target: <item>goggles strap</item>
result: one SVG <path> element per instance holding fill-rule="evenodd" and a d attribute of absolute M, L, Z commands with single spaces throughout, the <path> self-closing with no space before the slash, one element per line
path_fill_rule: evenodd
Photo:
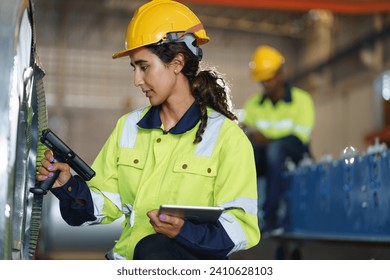
<path fill-rule="evenodd" d="M 191 51 L 193 53 L 197 56 L 199 61 L 201 61 L 203 54 L 202 49 L 193 42 L 196 42 L 196 38 L 193 34 L 189 33 L 187 33 L 188 31 L 184 32 L 176 33 L 167 33 L 166 38 L 155 44 L 157 45 L 161 45 L 166 43 L 179 42 L 184 42 Z"/>

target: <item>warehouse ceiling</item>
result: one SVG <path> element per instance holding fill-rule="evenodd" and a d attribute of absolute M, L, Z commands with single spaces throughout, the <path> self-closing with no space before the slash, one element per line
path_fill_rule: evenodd
<path fill-rule="evenodd" d="M 362 14 L 384 12 L 390 12 L 390 0 L 293 0 L 295 1 L 287 0 L 239 0 L 241 1 L 233 0 L 210 0 L 206 1 L 202 0 L 187 0 L 182 2 L 201 4 L 216 5 L 235 7 L 241 7 L 263 9 L 270 9 L 290 11 L 307 11 L 313 9 L 323 9 L 338 13 L 347 13 Z"/>
<path fill-rule="evenodd" d="M 281 39 L 284 45 L 295 46 L 295 51 L 306 48 L 315 50 L 313 55 L 310 55 L 310 65 L 333 58 L 340 58 L 339 54 L 344 54 L 356 51 L 366 39 L 370 39 L 366 45 L 370 46 L 376 39 L 386 37 L 390 31 L 390 0 L 219 0 L 179 0 L 187 5 L 195 12 L 211 34 L 217 34 L 221 30 L 237 37 L 242 33 L 246 36 L 261 37 L 263 41 L 272 42 Z M 110 45 L 121 40 L 123 27 L 137 8 L 150 1 L 144 0 L 34 0 L 39 10 L 37 14 L 40 22 L 46 23 L 38 29 L 40 42 L 48 46 L 53 45 L 68 48 L 68 44 L 77 49 L 86 49 L 105 48 L 109 50 L 116 49 L 116 45 Z M 326 49 L 321 57 L 317 52 L 317 48 Z M 326 37 L 321 37 L 317 32 L 321 32 Z M 319 8 L 327 6 L 331 10 Z M 320 38 L 327 38 L 321 42 Z M 113 30 L 122 30 L 114 33 Z"/>
<path fill-rule="evenodd" d="M 207 28 L 214 28 L 246 32 L 266 34 L 283 37 L 298 38 L 303 36 L 307 24 L 318 19 L 318 16 L 329 16 L 325 13 L 339 14 L 341 16 L 349 16 L 368 17 L 376 14 L 390 12 L 390 0 L 284 0 L 182 0 L 179 1 L 189 6 L 199 17 Z M 122 12 L 131 13 L 139 6 L 149 1 L 143 0 L 104 0 L 104 6 L 115 10 L 119 13 Z"/>

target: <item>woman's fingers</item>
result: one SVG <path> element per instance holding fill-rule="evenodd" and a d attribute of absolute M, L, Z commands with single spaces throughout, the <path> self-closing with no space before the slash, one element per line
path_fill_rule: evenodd
<path fill-rule="evenodd" d="M 44 175 L 46 178 L 49 177 L 50 171 L 48 171 L 45 167 L 41 166 L 38 168 L 39 175 L 38 173 L 38 176 L 43 175 L 39 178 L 43 178 Z"/>
<path fill-rule="evenodd" d="M 52 151 L 50 150 L 46 150 L 44 154 L 46 159 L 50 162 L 53 162 L 54 160 L 54 156 Z"/>
<path fill-rule="evenodd" d="M 184 221 L 182 218 L 171 216 L 164 214 L 158 215 L 158 210 L 156 209 L 148 212 L 147 214 L 150 219 L 150 223 L 151 223 L 156 232 L 163 234 L 171 238 L 175 237 L 180 231 L 184 223 Z"/>
<path fill-rule="evenodd" d="M 59 176 L 55 183 L 54 183 L 53 187 L 60 186 L 64 184 L 70 179 L 71 175 L 70 170 L 70 166 L 66 163 L 58 162 L 54 162 L 54 158 L 53 154 L 51 150 L 46 150 L 44 154 L 45 154 L 45 158 L 41 160 L 41 165 L 37 170 L 39 174 L 36 175 L 36 180 L 38 181 L 42 181 L 54 175 L 54 171 L 59 170 L 60 172 Z"/>

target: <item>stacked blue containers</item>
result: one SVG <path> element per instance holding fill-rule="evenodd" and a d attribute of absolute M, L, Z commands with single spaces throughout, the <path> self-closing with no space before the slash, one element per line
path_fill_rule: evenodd
<path fill-rule="evenodd" d="M 390 161 L 389 150 L 355 156 L 304 166 L 300 166 L 287 173 L 286 210 L 285 227 L 287 233 L 304 238 L 370 241 L 390 241 Z"/>

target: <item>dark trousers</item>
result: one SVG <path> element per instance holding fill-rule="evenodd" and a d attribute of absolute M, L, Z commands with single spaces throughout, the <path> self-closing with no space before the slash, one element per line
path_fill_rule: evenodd
<path fill-rule="evenodd" d="M 310 156 L 310 152 L 308 146 L 303 144 L 297 137 L 288 137 L 274 140 L 271 143 L 264 147 L 256 146 L 254 147 L 257 172 L 258 177 L 264 176 L 266 180 L 266 195 L 263 206 L 263 215 L 266 226 L 271 227 L 278 227 L 278 212 L 281 196 L 282 196 L 286 181 L 283 177 L 283 172 L 286 170 L 285 165 L 285 159 L 290 158 L 293 162 L 298 163 L 306 152 Z"/>
<path fill-rule="evenodd" d="M 217 259 L 212 256 L 208 256 L 191 252 L 173 240 L 164 235 L 158 234 L 153 234 L 145 237 L 139 241 L 135 248 L 134 255 L 134 260 L 194 260 L 213 259 Z"/>

